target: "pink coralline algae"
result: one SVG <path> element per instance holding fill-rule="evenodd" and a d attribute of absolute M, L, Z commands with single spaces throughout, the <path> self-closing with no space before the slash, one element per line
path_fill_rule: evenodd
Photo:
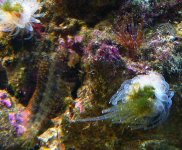
<path fill-rule="evenodd" d="M 112 61 L 110 62 L 117 61 L 115 62 L 120 61 L 120 56 L 118 48 L 114 46 L 105 44 L 102 44 L 99 49 L 98 49 L 96 54 L 95 59 L 99 61 Z"/>
<path fill-rule="evenodd" d="M 121 62 L 121 56 L 119 50 L 119 49 L 116 44 L 112 43 L 111 41 L 107 41 L 103 40 L 104 41 L 91 40 L 85 47 L 83 43 L 84 39 L 84 37 L 82 36 L 78 36 L 78 35 L 73 37 L 69 36 L 65 38 L 59 38 L 59 46 L 58 50 L 63 52 L 63 50 L 67 50 L 65 52 L 70 55 L 69 56 L 73 55 L 75 58 L 77 54 L 80 57 L 84 56 L 83 57 L 86 61 L 87 63 L 89 59 L 90 60 L 95 62 L 99 62 L 115 64 L 116 65 Z M 96 31 L 93 33 L 97 35 Z M 98 30 L 97 32 L 99 32 Z"/>
<path fill-rule="evenodd" d="M 59 39 L 59 45 L 57 51 L 62 54 L 62 58 L 67 62 L 69 67 L 73 68 L 80 62 L 80 58 L 82 57 L 84 49 L 83 43 L 82 40 L 83 42 L 83 37 L 81 36 L 66 36 L 68 37 L 60 38 Z"/>
<path fill-rule="evenodd" d="M 147 44 L 152 51 L 153 51 L 152 58 L 153 59 L 157 60 L 164 61 L 171 58 L 173 52 L 176 44 L 176 36 L 174 27 L 169 23 L 165 23 L 163 24 L 159 24 L 161 25 L 157 27 L 157 31 L 153 34 L 151 38 L 147 43 Z"/>
<path fill-rule="evenodd" d="M 76 98 L 75 108 L 77 108 L 81 114 L 82 113 L 85 111 L 85 110 L 82 100 L 79 98 L 77 100 Z"/>
<path fill-rule="evenodd" d="M 144 62 L 133 62 L 129 60 L 126 60 L 125 58 L 124 62 L 126 63 L 126 67 L 129 68 L 127 69 L 133 73 L 140 74 L 146 73 L 152 70 L 150 66 Z"/>
<path fill-rule="evenodd" d="M 58 50 L 61 49 L 65 49 L 69 52 L 72 53 L 74 51 L 79 54 L 82 54 L 83 50 L 83 44 L 82 46 L 83 36 L 75 36 L 73 37 L 69 36 L 65 38 L 59 38 L 59 43 L 60 45 Z"/>
<path fill-rule="evenodd" d="M 116 45 L 105 42 L 90 42 L 87 47 L 85 51 L 85 54 L 87 58 L 90 58 L 97 62 L 105 62 L 114 64 L 118 64 L 121 60 L 121 56 L 119 50 Z"/>
<path fill-rule="evenodd" d="M 23 111 L 21 112 L 16 114 L 14 113 L 10 113 L 9 116 L 9 120 L 11 125 L 15 128 L 17 136 L 21 136 L 23 133 L 27 131 L 28 123 L 29 117 L 30 119 L 29 115 L 30 117 L 30 112 L 28 111 Z"/>
<path fill-rule="evenodd" d="M 11 108 L 12 107 L 12 103 L 9 96 L 8 95 L 5 91 L 1 90 L 0 91 L 0 105 L 6 106 L 7 108 Z"/>

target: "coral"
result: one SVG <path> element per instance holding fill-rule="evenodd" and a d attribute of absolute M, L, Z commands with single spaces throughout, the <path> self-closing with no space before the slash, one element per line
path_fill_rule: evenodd
<path fill-rule="evenodd" d="M 35 18 L 40 17 L 41 17 L 41 14 L 35 14 L 37 10 L 39 10 L 42 4 L 38 1 L 30 0 L 21 1 L 23 0 L 7 0 L 0 2 L 0 31 L 7 32 L 15 32 L 14 35 L 17 35 L 22 29 L 24 30 L 32 33 L 33 31 L 33 29 L 32 24 L 36 23 L 40 23 L 40 21 Z"/>
<path fill-rule="evenodd" d="M 169 110 L 172 104 L 171 98 L 173 97 L 174 93 L 175 92 L 169 91 L 169 86 L 168 84 L 160 74 L 153 72 L 151 72 L 147 75 L 140 75 L 130 80 L 125 81 L 115 95 L 113 95 L 110 101 L 110 103 L 114 106 L 109 109 L 103 110 L 104 115 L 94 118 L 89 118 L 77 120 L 75 121 L 77 122 L 94 121 L 101 120 L 110 119 L 115 123 L 121 123 L 126 124 L 133 129 L 138 129 L 142 128 L 146 129 L 155 127 L 157 125 L 165 120 L 166 120 L 167 116 L 168 116 Z"/>

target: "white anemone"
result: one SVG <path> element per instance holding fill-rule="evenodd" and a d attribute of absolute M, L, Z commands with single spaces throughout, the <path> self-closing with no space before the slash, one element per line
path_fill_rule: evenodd
<path fill-rule="evenodd" d="M 15 35 L 18 34 L 21 29 L 24 29 L 29 32 L 32 32 L 33 30 L 32 24 L 35 23 L 39 23 L 41 22 L 37 19 L 35 18 L 40 17 L 41 17 L 41 14 L 35 14 L 40 8 L 43 5 L 37 0 L 3 0 L 1 1 L 0 2 L 0 31 L 3 32 L 15 32 Z"/>
<path fill-rule="evenodd" d="M 149 74 L 145 75 L 139 75 L 130 80 L 126 80 L 112 97 L 110 101 L 110 102 L 113 106 L 111 108 L 101 111 L 104 115 L 97 117 L 93 118 L 89 118 L 76 120 L 76 122 L 94 121 L 101 120 L 111 119 L 114 123 L 122 123 L 126 124 L 133 129 L 142 129 L 140 128 L 147 129 L 152 128 L 158 125 L 163 122 L 167 118 L 172 102 L 171 98 L 173 97 L 174 93 L 173 91 L 170 91 L 169 84 L 167 83 L 162 75 L 156 72 L 150 72 Z"/>

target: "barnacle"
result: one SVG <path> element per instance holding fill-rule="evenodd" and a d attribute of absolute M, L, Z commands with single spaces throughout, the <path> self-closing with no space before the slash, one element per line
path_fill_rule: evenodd
<path fill-rule="evenodd" d="M 162 76 L 158 73 L 154 72 L 150 72 L 149 74 L 145 75 L 139 75 L 131 79 L 124 82 L 119 89 L 112 97 L 110 101 L 110 102 L 113 106 L 111 108 L 101 111 L 105 114 L 104 115 L 97 117 L 93 118 L 89 118 L 76 120 L 76 122 L 94 121 L 110 119 L 114 123 L 122 123 L 127 125 L 132 129 L 149 129 L 155 127 L 161 123 L 167 118 L 172 102 L 171 98 L 173 97 L 174 93 L 174 92 L 169 90 L 169 85 Z"/>
<path fill-rule="evenodd" d="M 33 29 L 32 24 L 35 23 L 40 23 L 40 22 L 37 18 L 42 16 L 42 14 L 35 14 L 37 10 L 39 10 L 42 4 L 37 0 L 2 0 L 4 1 L 0 1 L 0 31 L 5 32 L 14 32 L 14 35 L 17 35 L 22 29 L 26 31 L 32 35 L 33 33 Z"/>

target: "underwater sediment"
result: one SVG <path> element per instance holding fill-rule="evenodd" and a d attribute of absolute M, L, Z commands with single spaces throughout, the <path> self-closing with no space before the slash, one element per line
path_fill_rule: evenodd
<path fill-rule="evenodd" d="M 182 148 L 181 116 L 182 80 L 182 1 L 178 0 L 148 0 L 94 0 L 90 1 L 84 0 L 49 0 L 45 1 L 33 0 L 0 0 L 0 125 L 0 149 L 5 150 L 29 149 L 52 150 L 86 150 L 123 150 L 172 149 L 177 150 Z"/>

